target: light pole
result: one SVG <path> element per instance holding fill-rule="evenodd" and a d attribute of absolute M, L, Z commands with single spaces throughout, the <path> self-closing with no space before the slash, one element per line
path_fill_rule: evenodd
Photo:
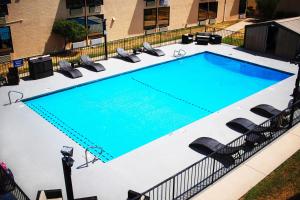
<path fill-rule="evenodd" d="M 67 195 L 67 199 L 70 200 L 74 200 L 74 197 L 72 184 L 71 173 L 71 169 L 73 165 L 74 161 L 72 158 L 73 154 L 73 148 L 71 147 L 63 146 L 63 147 L 61 151 L 62 155 L 63 155 L 62 159 L 62 163 L 64 175 L 66 191 Z"/>
<path fill-rule="evenodd" d="M 108 20 L 104 19 L 103 20 L 102 24 L 103 28 L 104 40 L 104 44 L 105 56 L 105 60 L 109 59 L 108 58 L 107 43 L 107 37 L 106 22 Z"/>
<path fill-rule="evenodd" d="M 88 47 L 88 23 L 87 8 L 87 2 L 88 1 L 84 0 L 84 8 L 85 22 L 85 27 L 87 32 L 86 33 L 86 44 Z"/>

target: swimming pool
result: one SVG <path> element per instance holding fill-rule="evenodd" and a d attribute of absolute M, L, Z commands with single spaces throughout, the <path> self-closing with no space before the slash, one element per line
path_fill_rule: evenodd
<path fill-rule="evenodd" d="M 90 151 L 104 162 L 109 161 L 195 121 L 204 117 L 246 97 L 264 89 L 293 75 L 283 72 L 207 52 L 167 62 L 132 72 L 89 83 L 35 98 L 24 100 L 25 104 L 84 148 L 91 146 L 98 146 L 102 148 L 103 152 L 96 148 Z"/>

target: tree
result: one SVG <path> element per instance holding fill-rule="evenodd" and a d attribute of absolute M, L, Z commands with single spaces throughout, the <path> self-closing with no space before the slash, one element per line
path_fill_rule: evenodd
<path fill-rule="evenodd" d="M 256 0 L 257 8 L 261 16 L 266 19 L 270 19 L 273 18 L 274 14 L 275 11 L 280 0 Z"/>
<path fill-rule="evenodd" d="M 86 36 L 87 32 L 86 28 L 82 25 L 74 21 L 68 20 L 57 20 L 59 21 L 55 21 L 53 27 L 52 31 L 57 34 L 62 36 L 65 40 L 65 47 L 67 42 L 75 42 L 83 40 Z"/>

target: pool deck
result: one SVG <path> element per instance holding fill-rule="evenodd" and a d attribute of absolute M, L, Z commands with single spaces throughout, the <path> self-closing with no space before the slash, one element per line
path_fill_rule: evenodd
<path fill-rule="evenodd" d="M 166 56 L 158 58 L 144 53 L 139 55 L 141 62 L 132 64 L 115 58 L 100 62 L 106 67 L 106 71 L 97 73 L 79 67 L 84 76 L 78 79 L 70 79 L 57 72 L 52 77 L 36 80 L 22 80 L 18 86 L 6 86 L 0 88 L 0 159 L 6 162 L 13 172 L 17 183 L 31 199 L 35 199 L 38 190 L 55 189 L 61 189 L 65 192 L 60 150 L 63 145 L 74 147 L 74 164 L 72 175 L 75 198 L 98 195 L 98 199 L 113 200 L 126 199 L 128 189 L 142 192 L 146 190 L 204 157 L 188 148 L 188 144 L 200 136 L 207 136 L 216 139 L 223 143 L 228 143 L 241 135 L 226 127 L 226 122 L 237 117 L 245 117 L 259 124 L 266 119 L 249 112 L 250 108 L 262 103 L 268 103 L 279 109 L 284 109 L 287 105 L 294 87 L 295 75 L 268 88 L 235 103 L 223 109 L 134 150 L 107 163 L 98 161 L 87 168 L 77 169 L 75 168 L 85 162 L 84 149 L 34 112 L 21 102 L 9 105 L 7 94 L 10 90 L 21 91 L 26 98 L 106 77 L 140 68 L 165 61 L 174 59 L 173 50 L 182 48 L 190 55 L 204 51 L 208 51 L 270 67 L 292 73 L 297 73 L 297 67 L 289 63 L 244 52 L 237 48 L 229 45 L 215 45 L 201 46 L 192 44 L 188 45 L 175 44 L 160 48 L 166 52 Z M 219 181 L 201 193 L 198 197 L 202 199 L 213 199 L 214 192 L 208 193 L 234 174 L 245 168 L 244 181 L 248 183 L 232 186 L 233 191 L 243 191 L 226 199 L 234 199 L 248 190 L 256 183 L 287 158 L 291 154 L 291 150 L 279 157 L 275 163 L 277 154 L 272 153 L 268 149 L 277 144 L 294 145 L 299 144 L 287 139 L 282 143 L 286 137 L 292 134 L 294 139 L 299 139 L 300 135 L 291 133 L 298 127 L 290 131 L 224 177 Z M 267 165 L 261 165 L 251 161 L 264 155 L 273 159 L 268 160 Z M 248 173 L 255 173 L 255 170 L 248 169 L 255 165 L 265 173 L 258 174 L 255 182 Z M 268 168 L 269 164 L 273 166 Z M 269 169 L 264 171 L 265 167 Z"/>

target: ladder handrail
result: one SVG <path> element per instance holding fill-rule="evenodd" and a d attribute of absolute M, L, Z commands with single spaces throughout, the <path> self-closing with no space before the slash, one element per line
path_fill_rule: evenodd
<path fill-rule="evenodd" d="M 80 168 L 88 167 L 88 164 L 91 163 L 93 164 L 94 163 L 100 159 L 95 156 L 94 156 L 93 160 L 89 161 L 88 160 L 87 153 L 89 149 L 97 148 L 101 150 L 100 155 L 103 153 L 103 148 L 98 146 L 90 146 L 86 148 L 85 153 L 85 157 L 86 163 L 83 164 L 77 167 L 77 169 L 82 169 Z"/>
<path fill-rule="evenodd" d="M 174 50 L 173 56 L 176 57 L 182 57 L 186 55 L 186 51 L 182 49 L 178 49 L 180 50 Z"/>
<path fill-rule="evenodd" d="M 21 94 L 21 97 L 17 99 L 16 99 L 14 103 L 16 103 L 23 99 L 24 95 L 23 93 L 18 91 L 10 90 L 8 93 L 9 102 L 10 106 L 12 104 L 11 97 L 11 93 L 16 93 Z"/>

